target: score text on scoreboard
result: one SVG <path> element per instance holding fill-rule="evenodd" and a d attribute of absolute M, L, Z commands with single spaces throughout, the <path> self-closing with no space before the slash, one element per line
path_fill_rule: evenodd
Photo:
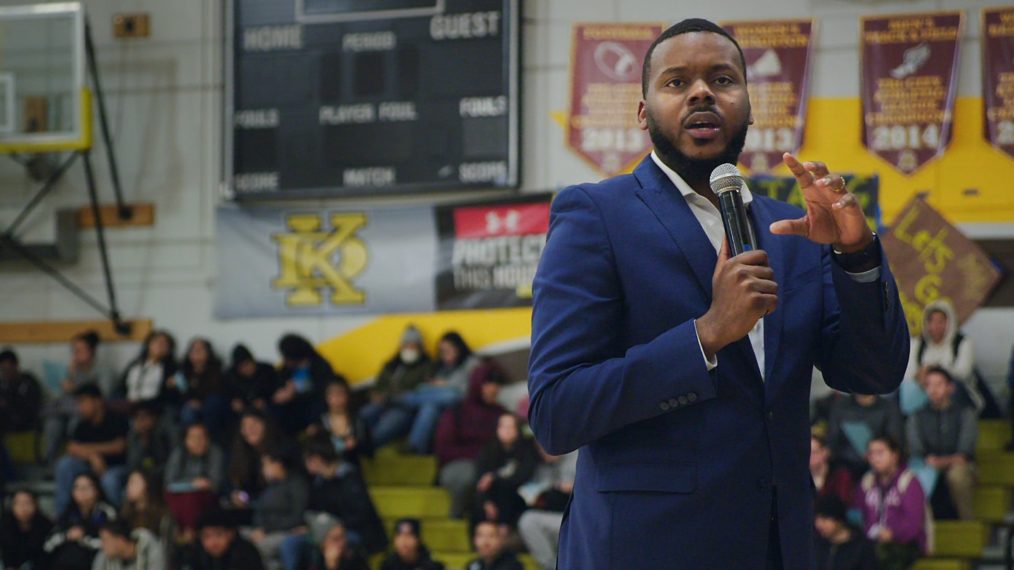
<path fill-rule="evenodd" d="M 519 0 L 233 0 L 227 106 L 227 183 L 233 198 L 317 197 L 518 187 L 519 166 Z"/>

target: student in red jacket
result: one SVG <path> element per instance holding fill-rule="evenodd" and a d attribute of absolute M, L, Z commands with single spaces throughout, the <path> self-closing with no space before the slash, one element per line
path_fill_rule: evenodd
<path fill-rule="evenodd" d="M 504 380 L 503 371 L 491 360 L 486 360 L 476 368 L 470 376 L 468 389 L 465 399 L 459 404 L 444 412 L 438 424 L 435 439 L 435 451 L 441 465 L 438 482 L 451 494 L 451 518 L 461 518 L 466 511 L 468 499 L 475 480 L 475 460 L 484 445 L 492 438 L 496 431 L 498 418 L 507 411 L 497 403 L 500 387 Z"/>

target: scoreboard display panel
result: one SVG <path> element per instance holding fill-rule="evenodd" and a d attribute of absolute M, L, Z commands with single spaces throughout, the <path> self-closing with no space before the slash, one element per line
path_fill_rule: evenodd
<path fill-rule="evenodd" d="M 519 164 L 519 0 L 231 0 L 226 123 L 226 173 L 230 195 L 237 199 L 266 199 L 404 193 L 518 187 Z"/>

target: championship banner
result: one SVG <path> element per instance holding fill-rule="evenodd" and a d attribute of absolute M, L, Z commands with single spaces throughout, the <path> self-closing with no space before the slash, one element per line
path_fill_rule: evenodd
<path fill-rule="evenodd" d="M 802 146 L 808 94 L 809 64 L 814 43 L 813 36 L 814 24 L 812 20 L 787 20 L 778 21 L 727 22 L 722 25 L 740 43 L 747 65 L 748 87 L 754 122 L 749 129 L 740 162 L 753 173 L 764 173 L 781 164 L 783 152 L 795 153 Z"/>
<path fill-rule="evenodd" d="M 958 49 L 961 35 L 963 18 L 960 11 L 929 14 L 863 18 L 861 25 L 862 69 L 863 142 L 868 149 L 894 166 L 904 174 L 911 174 L 944 151 L 950 141 L 957 82 Z"/>
<path fill-rule="evenodd" d="M 954 305 L 959 323 L 964 321 L 984 302 L 1000 278 L 1000 273 L 981 249 L 921 199 L 913 198 L 897 217 L 891 230 L 883 236 L 882 243 L 898 285 L 900 297 L 911 334 L 918 335 L 921 331 L 924 307 L 937 299 L 948 299 Z"/>
<path fill-rule="evenodd" d="M 576 24 L 573 31 L 570 107 L 565 136 L 568 146 L 605 176 L 613 176 L 629 169 L 649 152 L 651 145 L 648 133 L 639 129 L 636 112 L 642 96 L 641 73 L 643 58 L 651 44 L 664 28 L 662 24 L 603 23 L 599 24 Z"/>
<path fill-rule="evenodd" d="M 982 25 L 983 35 L 982 42 L 984 113 L 984 133 L 988 141 L 996 148 L 1014 158 L 1014 8 L 983 9 L 982 16 Z"/>
<path fill-rule="evenodd" d="M 440 244 L 440 273 L 437 284 L 438 310 L 455 310 L 488 307 L 506 307 L 530 305 L 533 279 L 545 245 L 549 224 L 550 201 L 547 197 L 537 201 L 528 200 L 508 203 L 437 208 L 437 215 Z"/>
<path fill-rule="evenodd" d="M 217 209 L 216 241 L 219 272 L 216 287 L 215 312 L 217 318 L 341 315 L 365 315 L 387 313 L 428 312 L 448 308 L 494 308 L 530 305 L 531 283 L 544 245 L 548 226 L 550 196 L 543 193 L 509 201 L 451 206 L 428 206 L 319 210 L 302 208 L 221 206 Z"/>
<path fill-rule="evenodd" d="M 846 189 L 855 195 L 867 219 L 868 224 L 873 231 L 878 231 L 881 226 L 881 213 L 879 205 L 879 177 L 875 175 L 864 176 L 852 174 L 844 174 Z M 791 177 L 754 176 L 749 178 L 747 183 L 750 191 L 755 194 L 764 196 L 791 204 L 805 210 L 806 206 L 803 194 L 796 179 Z"/>

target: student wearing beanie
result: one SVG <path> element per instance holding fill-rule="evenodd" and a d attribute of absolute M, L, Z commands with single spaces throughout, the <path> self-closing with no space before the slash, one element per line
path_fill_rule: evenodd
<path fill-rule="evenodd" d="M 383 562 L 380 570 L 444 570 L 444 565 L 432 560 L 429 550 L 421 540 L 421 524 L 418 519 L 404 518 L 396 522 L 392 551 Z"/>

